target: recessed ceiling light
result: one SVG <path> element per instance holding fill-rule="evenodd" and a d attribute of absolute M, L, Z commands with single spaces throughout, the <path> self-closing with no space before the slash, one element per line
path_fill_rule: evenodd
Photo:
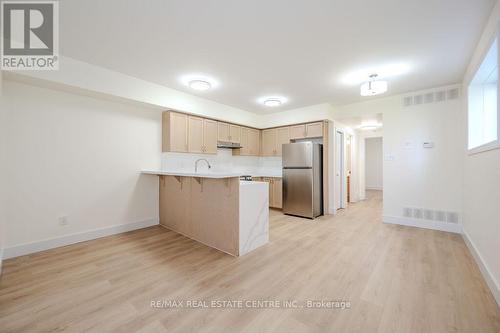
<path fill-rule="evenodd" d="M 195 90 L 204 91 L 208 90 L 212 87 L 210 83 L 210 82 L 204 80 L 196 79 L 195 80 L 191 80 L 189 83 L 189 87 Z"/>
<path fill-rule="evenodd" d="M 263 97 L 258 100 L 259 102 L 260 103 L 267 107 L 278 107 L 285 103 L 287 100 L 286 98 L 277 96 L 273 96 L 271 97 Z"/>
<path fill-rule="evenodd" d="M 362 84 L 360 88 L 360 92 L 361 96 L 372 96 L 382 94 L 388 91 L 388 85 L 387 81 L 385 81 L 377 80 L 378 75 L 376 74 L 371 74 L 368 81 Z"/>

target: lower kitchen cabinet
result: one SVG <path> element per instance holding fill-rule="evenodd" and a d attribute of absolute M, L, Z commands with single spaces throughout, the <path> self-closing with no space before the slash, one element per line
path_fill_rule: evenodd
<path fill-rule="evenodd" d="M 273 177 L 263 177 L 260 181 L 264 181 L 268 183 L 269 185 L 269 207 L 273 208 L 282 209 L 282 180 L 281 178 Z"/>

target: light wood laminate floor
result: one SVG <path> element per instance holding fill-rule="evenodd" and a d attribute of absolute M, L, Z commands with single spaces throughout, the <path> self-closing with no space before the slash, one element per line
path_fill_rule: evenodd
<path fill-rule="evenodd" d="M 334 217 L 323 217 L 314 221 L 285 216 L 276 211 L 271 211 L 270 244 L 243 257 L 234 258 L 160 227 L 153 227 L 4 261 L 4 274 L 0 282 L 0 332 L 52 332 L 56 331 L 133 332 L 405 332 L 500 332 L 500 313 L 476 265 L 459 235 L 435 231 L 383 224 L 381 220 L 381 192 L 369 192 L 368 200 L 351 206 Z M 275 308 L 271 309 L 151 308 L 151 300 L 256 300 L 297 301 L 296 305 L 304 305 L 307 300 L 342 300 L 350 302 L 350 309 Z"/>

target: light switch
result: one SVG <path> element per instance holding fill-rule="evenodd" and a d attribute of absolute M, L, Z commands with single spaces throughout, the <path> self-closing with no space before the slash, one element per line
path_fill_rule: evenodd
<path fill-rule="evenodd" d="M 424 142 L 423 144 L 423 148 L 434 148 L 434 142 Z"/>

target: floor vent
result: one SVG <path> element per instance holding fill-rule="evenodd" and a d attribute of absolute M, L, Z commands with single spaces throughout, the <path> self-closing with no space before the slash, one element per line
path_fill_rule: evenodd
<path fill-rule="evenodd" d="M 429 104 L 434 103 L 443 102 L 447 100 L 454 100 L 460 98 L 460 92 L 459 88 L 449 88 L 451 89 L 433 91 L 422 94 L 413 95 L 409 96 L 403 96 L 403 104 L 405 107 L 422 105 L 423 104 Z"/>
<path fill-rule="evenodd" d="M 403 216 L 408 218 L 421 219 L 431 221 L 435 221 L 448 223 L 459 224 L 459 213 L 455 212 L 444 211 L 409 207 L 403 207 Z"/>

